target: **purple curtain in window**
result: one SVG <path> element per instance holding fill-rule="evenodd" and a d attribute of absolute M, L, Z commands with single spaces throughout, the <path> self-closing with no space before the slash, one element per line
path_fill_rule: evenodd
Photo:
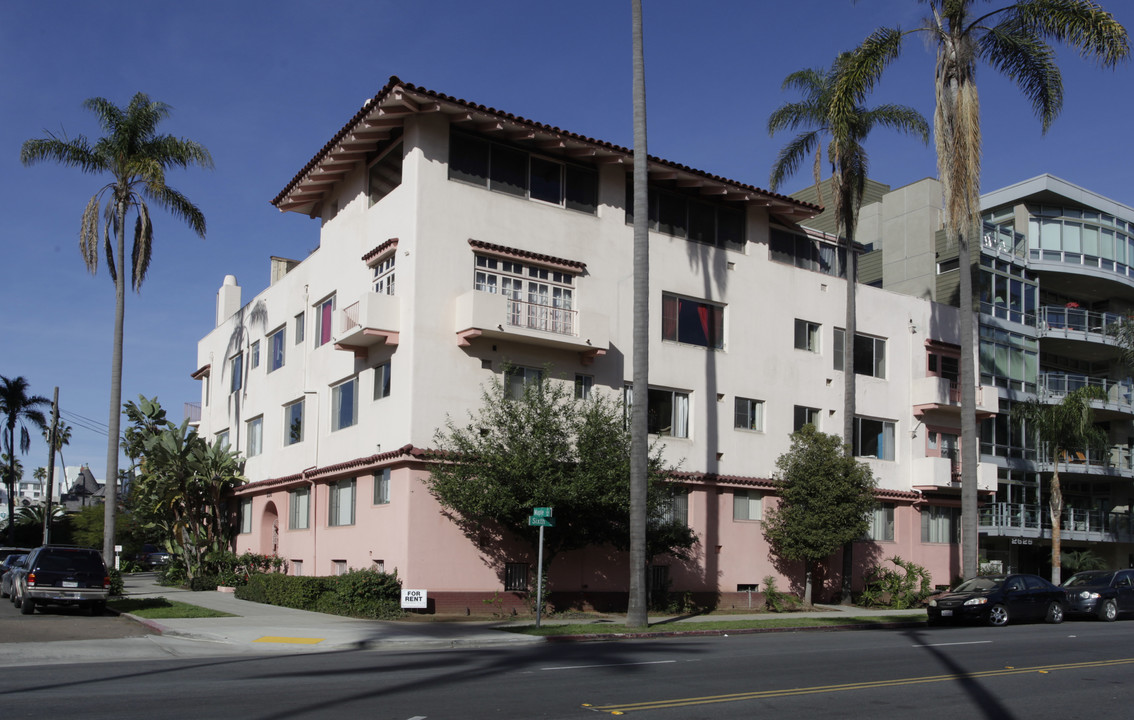
<path fill-rule="evenodd" d="M 324 344 L 330 341 L 331 337 L 332 307 L 332 303 L 330 301 L 323 303 L 320 309 L 321 315 L 321 322 L 320 345 Z"/>

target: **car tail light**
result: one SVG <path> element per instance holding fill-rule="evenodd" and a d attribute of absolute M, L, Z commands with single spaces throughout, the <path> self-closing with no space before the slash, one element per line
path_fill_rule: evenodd
<path fill-rule="evenodd" d="M 108 590 L 111 584 L 111 580 L 109 576 L 105 576 L 104 579 L 104 588 Z"/>
<path fill-rule="evenodd" d="M 34 572 L 32 572 L 27 574 L 27 586 L 34 586 L 36 583 L 36 576 Z"/>

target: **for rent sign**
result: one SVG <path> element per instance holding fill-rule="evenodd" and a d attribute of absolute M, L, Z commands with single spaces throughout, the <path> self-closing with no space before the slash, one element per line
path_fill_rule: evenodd
<path fill-rule="evenodd" d="M 427 591 L 422 589 L 402 589 L 401 596 L 401 607 L 404 609 L 428 609 L 427 596 Z"/>

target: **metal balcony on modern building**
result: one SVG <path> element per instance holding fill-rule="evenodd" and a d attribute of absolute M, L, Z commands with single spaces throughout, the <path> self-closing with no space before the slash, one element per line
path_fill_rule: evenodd
<path fill-rule="evenodd" d="M 911 396 L 914 415 L 920 418 L 930 411 L 942 411 L 959 414 L 961 409 L 960 386 L 955 382 L 943 377 L 929 376 L 913 380 L 911 384 Z M 979 386 L 975 388 L 977 418 L 988 417 L 996 414 L 998 409 L 998 397 L 996 389 Z"/>
<path fill-rule="evenodd" d="M 993 503 L 980 508 L 979 532 L 992 536 L 1029 537 L 1051 538 L 1051 518 L 1049 508 L 1045 505 L 1013 503 Z M 1065 507 L 1061 515 L 1061 538 L 1066 541 L 1094 541 L 1127 542 L 1134 540 L 1134 515 L 1127 511 L 1116 511 L 1104 512 L 1100 510 Z"/>
<path fill-rule="evenodd" d="M 338 332 L 334 339 L 334 348 L 341 350 L 351 351 L 358 357 L 365 357 L 371 346 L 380 344 L 397 345 L 399 340 L 400 307 L 398 298 L 392 295 L 368 292 L 356 302 L 339 311 Z"/>
<path fill-rule="evenodd" d="M 1052 472 L 1057 466 L 1060 474 L 1090 475 L 1128 477 L 1134 477 L 1134 465 L 1131 447 L 1127 445 L 1115 445 L 1103 448 L 1088 448 L 1077 450 L 1066 450 L 1060 453 L 1058 462 L 1053 461 L 1051 452 L 1045 447 L 1040 448 L 1037 455 L 1036 469 L 1040 472 Z"/>
<path fill-rule="evenodd" d="M 457 297 L 455 317 L 458 346 L 469 346 L 475 338 L 484 337 L 576 351 L 580 352 L 585 364 L 609 350 L 609 317 L 603 314 L 517 300 L 502 294 L 472 290 Z"/>
<path fill-rule="evenodd" d="M 1112 411 L 1127 414 L 1134 414 L 1134 383 L 1129 379 L 1119 380 L 1075 374 L 1045 372 L 1039 374 L 1038 382 L 1039 396 L 1043 401 L 1058 402 L 1069 393 L 1080 388 L 1089 387 L 1097 388 L 1103 397 L 1092 400 L 1091 404 L 1095 409 Z"/>
<path fill-rule="evenodd" d="M 1039 309 L 1037 327 L 1041 338 L 1053 338 L 1084 342 L 1106 343 L 1112 345 L 1118 345 L 1117 331 L 1125 320 L 1123 315 L 1105 312 L 1096 312 L 1074 307 L 1046 306 Z"/>
<path fill-rule="evenodd" d="M 912 486 L 922 492 L 961 491 L 961 475 L 960 464 L 957 459 L 946 457 L 925 457 L 912 460 Z M 997 488 L 997 466 L 992 463 L 977 463 L 977 484 L 978 492 L 994 493 Z"/>

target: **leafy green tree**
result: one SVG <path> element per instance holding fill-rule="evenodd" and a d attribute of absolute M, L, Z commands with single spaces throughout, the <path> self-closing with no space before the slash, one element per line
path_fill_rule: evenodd
<path fill-rule="evenodd" d="M 25 455 L 30 448 L 29 424 L 42 430 L 48 425 L 43 407 L 50 406 L 51 402 L 47 397 L 28 394 L 29 383 L 22 375 L 11 379 L 0 375 L 0 415 L 4 416 L 3 437 L 3 447 L 6 454 L 6 464 L 5 481 L 8 498 L 8 545 L 15 545 L 15 486 L 22 474 L 22 467 L 17 475 L 16 447 Z M 17 428 L 20 432 L 17 446 Z"/>
<path fill-rule="evenodd" d="M 153 230 L 148 201 L 174 215 L 203 238 L 207 227 L 203 213 L 183 194 L 166 184 L 166 170 L 192 166 L 213 167 L 208 149 L 190 140 L 157 133 L 158 124 L 170 115 L 170 107 L 138 92 L 124 108 L 98 96 L 84 101 L 84 107 L 96 115 L 105 135 L 92 144 L 82 134 L 72 139 L 48 133 L 47 137 L 27 140 L 21 148 L 21 162 L 27 166 L 50 160 L 95 175 L 109 174 L 113 180 L 92 195 L 82 215 L 80 231 L 80 252 L 90 273 L 97 273 L 100 244 L 104 246 L 109 274 L 115 285 L 116 300 L 110 387 L 106 476 L 107 480 L 103 548 L 104 557 L 113 557 L 117 488 L 113 486 L 118 476 L 124 314 L 127 276 L 125 238 L 128 215 L 135 214 L 129 277 L 133 290 L 139 291 L 151 261 Z"/>
<path fill-rule="evenodd" d="M 462 427 L 451 418 L 434 435 L 439 453 L 428 480 L 429 490 L 468 536 L 478 542 L 500 567 L 507 561 L 507 540 L 513 538 L 536 547 L 539 529 L 527 525 L 534 507 L 553 507 L 556 525 L 545 533 L 544 570 L 558 553 L 578 548 L 608 545 L 624 551 L 629 546 L 630 530 L 626 510 L 629 500 L 629 431 L 625 426 L 623 405 L 595 391 L 589 399 L 576 399 L 566 383 L 548 379 L 526 385 L 521 398 L 513 398 L 507 385 L 496 378 L 482 390 L 481 408 Z M 664 481 L 660 449 L 655 447 L 651 456 L 647 506 L 651 541 L 644 553 L 646 559 L 666 551 L 682 559 L 696 541 L 690 529 L 666 514 L 673 501 L 673 489 Z"/>
<path fill-rule="evenodd" d="M 1088 549 L 1082 550 L 1073 550 L 1062 553 L 1061 558 L 1061 567 L 1066 567 L 1070 573 L 1093 570 L 1102 570 L 1107 569 L 1108 565 L 1105 559 Z"/>
<path fill-rule="evenodd" d="M 1059 473 L 1060 461 L 1066 461 L 1069 451 L 1088 449 L 1098 450 L 1105 447 L 1107 440 L 1106 434 L 1094 424 L 1094 416 L 1090 401 L 1105 398 L 1105 393 L 1096 386 L 1087 386 L 1070 391 L 1058 404 L 1047 404 L 1034 399 L 1012 406 L 1012 420 L 1024 423 L 1027 431 L 1047 454 L 1053 468 L 1049 491 L 1049 508 L 1052 525 L 1052 582 L 1058 585 L 1061 581 L 1061 519 L 1064 506 Z"/>
<path fill-rule="evenodd" d="M 868 516 L 875 506 L 875 480 L 868 466 L 846 453 L 838 436 L 819 432 L 809 423 L 792 435 L 791 449 L 777 459 L 777 484 L 779 504 L 765 513 L 764 535 L 775 554 L 784 561 L 803 561 L 805 567 L 804 602 L 810 606 L 812 602 L 814 572 L 818 563 L 828 558 L 840 547 L 861 537 L 869 528 Z"/>
<path fill-rule="evenodd" d="M 41 482 L 45 482 L 47 475 L 47 471 L 45 467 L 37 467 L 33 472 L 33 478 Z"/>
<path fill-rule="evenodd" d="M 104 513 L 102 507 L 98 505 L 90 505 L 84 507 L 68 516 L 71 524 L 72 542 L 77 545 L 84 547 L 99 548 L 102 544 L 104 525 Z"/>
<path fill-rule="evenodd" d="M 939 175 L 944 191 L 944 220 L 947 239 L 956 243 L 963 268 L 970 262 L 969 238 L 980 237 L 980 174 L 982 157 L 980 111 L 976 80 L 977 63 L 983 62 L 1015 83 L 1030 103 L 1045 133 L 1060 112 L 1063 102 L 1062 78 L 1051 42 L 1064 43 L 1108 68 L 1129 57 L 1127 30 L 1093 0 L 1019 0 L 987 11 L 977 0 L 921 0 L 931 10 L 923 25 L 904 32 L 898 27 L 875 30 L 856 53 L 856 65 L 846 77 L 878 78 L 878 69 L 898 57 L 907 35 L 922 34 L 936 51 L 934 131 Z M 959 294 L 961 351 L 960 376 L 962 415 L 962 568 L 965 578 L 977 575 L 979 551 L 977 493 L 978 442 L 976 416 L 972 272 L 961 272 Z M 850 83 L 835 92 L 853 92 L 856 86 Z"/>

